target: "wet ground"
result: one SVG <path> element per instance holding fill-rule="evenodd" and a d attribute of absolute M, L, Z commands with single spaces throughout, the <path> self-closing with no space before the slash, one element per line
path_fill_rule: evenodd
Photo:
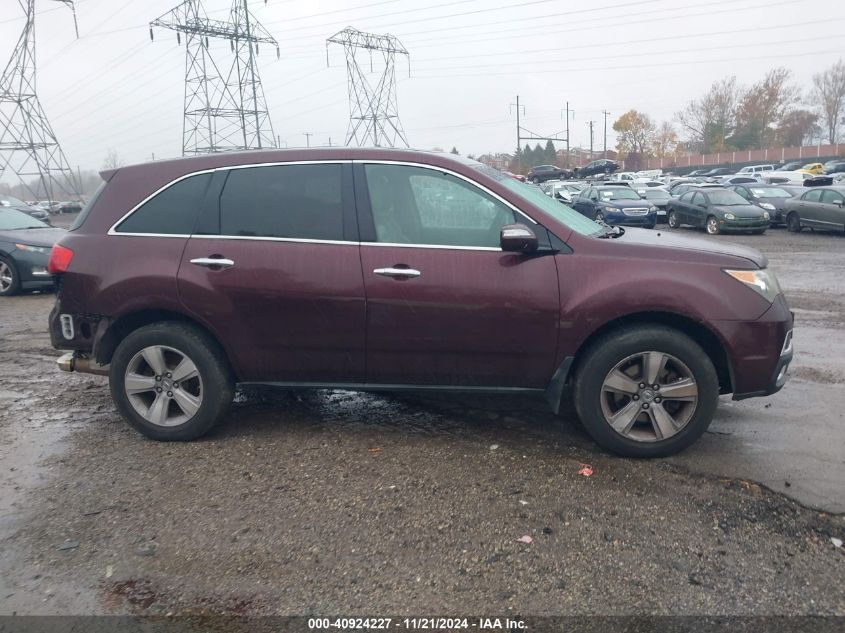
<path fill-rule="evenodd" d="M 569 411 L 558 419 L 534 399 L 388 396 L 342 392 L 240 391 L 227 422 L 208 438 L 191 444 L 159 444 L 144 440 L 122 422 L 111 405 L 105 378 L 57 373 L 45 326 L 51 295 L 27 295 L 0 301 L 0 613 L 289 614 L 457 613 L 584 614 L 845 614 L 845 551 L 833 541 L 845 538 L 845 345 L 839 335 L 845 319 L 845 237 L 772 231 L 766 236 L 718 237 L 754 245 L 768 254 L 797 316 L 794 377 L 776 397 L 734 403 L 724 397 L 711 431 L 685 454 L 667 460 L 635 461 L 608 456 L 588 440 Z M 578 474 L 589 463 L 593 476 Z"/>

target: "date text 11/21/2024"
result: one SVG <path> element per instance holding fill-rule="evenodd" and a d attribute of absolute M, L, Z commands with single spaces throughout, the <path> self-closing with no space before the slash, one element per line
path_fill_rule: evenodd
<path fill-rule="evenodd" d="M 334 629 L 347 630 L 400 628 L 406 630 L 455 630 L 459 629 L 500 630 L 510 631 L 517 630 L 524 630 L 526 626 L 523 620 L 518 619 L 491 617 L 467 618 L 429 617 L 407 618 L 393 618 L 376 617 L 372 618 L 308 618 L 308 630 L 329 630 Z"/>

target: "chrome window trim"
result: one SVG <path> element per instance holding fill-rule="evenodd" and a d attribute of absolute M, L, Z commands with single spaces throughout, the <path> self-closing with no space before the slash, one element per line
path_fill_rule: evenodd
<path fill-rule="evenodd" d="M 361 165 L 374 164 L 379 164 L 409 166 L 423 168 L 447 173 L 456 177 L 483 191 L 526 219 L 536 225 L 540 224 L 517 207 L 480 183 L 452 170 L 447 168 L 429 164 L 410 161 L 404 161 L 384 159 L 354 159 L 352 163 Z"/>
<path fill-rule="evenodd" d="M 359 241 L 333 240 L 328 240 L 305 238 L 291 238 L 264 236 L 249 236 L 192 234 L 194 235 L 187 236 L 191 239 L 208 239 L 231 240 L 261 241 L 280 242 L 326 244 L 341 245 L 360 245 Z"/>
<path fill-rule="evenodd" d="M 419 248 L 430 249 L 453 250 L 476 251 L 504 252 L 500 247 L 481 247 L 469 246 L 447 245 L 421 244 L 392 243 L 380 242 L 360 242 L 361 246 L 391 247 L 400 248 Z"/>

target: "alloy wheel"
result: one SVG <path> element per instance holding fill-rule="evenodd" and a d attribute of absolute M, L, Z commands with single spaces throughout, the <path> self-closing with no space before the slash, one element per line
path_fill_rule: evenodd
<path fill-rule="evenodd" d="M 706 229 L 707 233 L 711 235 L 715 235 L 719 233 L 719 229 L 718 222 L 715 217 L 710 216 L 707 220 L 706 225 Z"/>
<path fill-rule="evenodd" d="M 678 224 L 677 215 L 675 211 L 670 211 L 668 217 L 668 224 L 670 228 L 677 228 Z"/>
<path fill-rule="evenodd" d="M 128 364 L 124 378 L 124 390 L 131 405 L 139 415 L 152 424 L 159 426 L 176 426 L 186 423 L 198 412 L 203 400 L 203 384 L 196 365 L 186 354 L 174 348 L 156 345 L 145 348 L 135 354 Z"/>
<path fill-rule="evenodd" d="M 597 211 L 595 217 L 595 221 L 598 222 L 603 223 L 605 222 L 605 218 L 602 212 L 601 211 Z"/>
<path fill-rule="evenodd" d="M 628 439 L 640 442 L 653 442 L 665 440 L 677 434 L 687 426 L 695 413 L 698 401 L 698 385 L 692 373 L 684 363 L 672 355 L 656 351 L 648 351 L 629 356 L 618 363 L 605 377 L 601 390 L 601 407 L 606 421 L 616 432 Z"/>
<path fill-rule="evenodd" d="M 0 293 L 5 293 L 10 290 L 14 282 L 13 273 L 10 266 L 4 261 L 0 261 Z"/>

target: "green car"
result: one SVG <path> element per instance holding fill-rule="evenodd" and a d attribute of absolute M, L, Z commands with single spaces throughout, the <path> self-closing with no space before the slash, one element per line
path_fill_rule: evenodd
<path fill-rule="evenodd" d="M 751 203 L 733 191 L 720 188 L 701 188 L 691 190 L 670 201 L 667 206 L 668 223 L 670 228 L 677 228 L 683 225 L 689 225 L 705 229 L 708 234 L 715 235 L 723 232 L 744 231 L 761 234 L 769 227 L 770 219 L 769 213 L 758 206 Z"/>

